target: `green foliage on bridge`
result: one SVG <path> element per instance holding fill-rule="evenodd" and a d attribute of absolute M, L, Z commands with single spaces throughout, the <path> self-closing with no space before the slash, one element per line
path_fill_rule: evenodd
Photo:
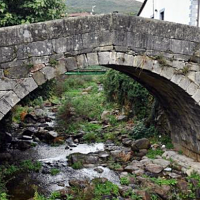
<path fill-rule="evenodd" d="M 65 14 L 66 6 L 63 0 L 0 0 L 0 27 L 9 26 L 20 24 L 28 23 L 32 23 L 44 21 L 61 18 L 61 17 Z"/>
<path fill-rule="evenodd" d="M 118 72 L 114 70 L 109 70 L 106 75 L 104 81 L 104 89 L 107 100 L 112 102 L 116 102 L 123 107 L 129 112 L 131 110 L 135 116 L 140 119 L 147 118 L 150 113 L 153 98 L 147 90 L 141 85 L 137 82 L 133 80 L 133 79 L 122 73 Z"/>

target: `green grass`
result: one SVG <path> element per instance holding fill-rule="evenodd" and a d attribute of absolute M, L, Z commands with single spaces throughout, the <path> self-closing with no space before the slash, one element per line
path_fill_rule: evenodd
<path fill-rule="evenodd" d="M 82 162 L 78 161 L 79 162 L 74 163 L 71 167 L 74 169 L 81 169 L 83 166 Z"/>
<path fill-rule="evenodd" d="M 151 159 L 155 159 L 157 155 L 158 156 L 161 156 L 164 152 L 164 151 L 160 149 L 156 149 L 156 150 L 151 149 L 149 150 L 148 151 L 146 155 L 147 157 Z"/>
<path fill-rule="evenodd" d="M 60 170 L 55 168 L 52 168 L 50 172 L 51 175 L 54 176 L 60 173 Z"/>
<path fill-rule="evenodd" d="M 26 170 L 31 171 L 39 172 L 42 167 L 42 166 L 41 162 L 37 161 L 34 162 L 30 160 L 25 160 L 21 162 L 20 166 L 22 170 Z"/>
<path fill-rule="evenodd" d="M 49 198 L 47 198 L 44 196 L 40 194 L 36 191 L 35 192 L 33 199 L 34 200 L 53 200 L 60 199 L 61 195 L 58 191 L 57 193 L 57 191 L 52 193 Z"/>
<path fill-rule="evenodd" d="M 156 178 L 152 177 L 154 178 L 150 178 L 150 180 L 157 184 L 161 186 L 163 185 L 167 185 L 174 186 L 177 184 L 177 180 L 175 179 L 165 179 L 158 177 L 160 178 Z"/>
<path fill-rule="evenodd" d="M 121 185 L 129 185 L 130 184 L 130 180 L 129 177 L 124 177 L 120 178 L 120 181 Z"/>

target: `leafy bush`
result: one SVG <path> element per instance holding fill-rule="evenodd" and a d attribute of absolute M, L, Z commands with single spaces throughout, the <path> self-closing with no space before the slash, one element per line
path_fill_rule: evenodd
<path fill-rule="evenodd" d="M 1 193 L 0 191 L 0 200 L 8 200 L 7 195 L 5 192 Z"/>
<path fill-rule="evenodd" d="M 143 121 L 140 121 L 136 122 L 136 123 L 134 127 L 131 135 L 130 136 L 135 139 L 140 139 L 145 137 L 146 138 L 153 137 L 158 135 L 158 133 L 155 127 L 152 124 L 148 129 L 145 125 Z"/>
<path fill-rule="evenodd" d="M 44 21 L 61 18 L 64 13 L 65 13 L 65 9 L 66 9 L 64 1 L 60 0 L 8 0 L 10 1 L 4 0 L 0 0 L 0 27 L 7 26 L 18 25 L 16 24 L 32 23 Z"/>
<path fill-rule="evenodd" d="M 104 81 L 104 89 L 107 100 L 113 102 L 117 102 L 120 106 L 124 106 L 128 110 L 132 110 L 135 115 L 140 119 L 145 118 L 149 115 L 152 101 L 153 98 L 145 88 L 131 78 L 121 73 L 114 70 L 109 70 L 106 75 Z"/>

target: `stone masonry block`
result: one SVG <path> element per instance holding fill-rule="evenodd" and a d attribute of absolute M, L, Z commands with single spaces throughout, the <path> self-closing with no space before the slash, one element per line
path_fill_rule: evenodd
<path fill-rule="evenodd" d="M 168 79 L 170 80 L 173 76 L 174 74 L 174 69 L 171 67 L 163 67 L 161 74 L 161 76 L 163 76 Z"/>
<path fill-rule="evenodd" d="M 53 48 L 53 49 L 57 54 L 66 52 L 67 48 L 66 46 L 67 40 L 66 38 L 61 38 L 63 37 L 56 39 L 52 40 Z"/>
<path fill-rule="evenodd" d="M 194 82 L 199 85 L 200 85 L 200 72 L 195 72 L 195 78 Z"/>
<path fill-rule="evenodd" d="M 110 52 L 100 52 L 98 53 L 99 59 L 99 65 L 108 65 L 110 60 Z"/>
<path fill-rule="evenodd" d="M 4 73 L 2 69 L 0 69 L 0 79 L 4 77 Z"/>
<path fill-rule="evenodd" d="M 117 63 L 117 53 L 113 51 L 114 52 L 110 52 L 110 60 L 109 64 L 114 65 Z"/>
<path fill-rule="evenodd" d="M 67 71 L 66 67 L 66 63 L 64 57 L 62 60 L 61 58 L 58 62 L 58 63 L 55 68 L 56 70 L 56 75 L 60 75 L 63 74 Z"/>
<path fill-rule="evenodd" d="M 41 70 L 41 71 L 45 76 L 46 79 L 49 80 L 55 77 L 55 73 L 56 71 L 54 67 L 52 67 L 46 66 L 46 67 Z"/>
<path fill-rule="evenodd" d="M 158 64 L 154 62 L 155 61 L 146 56 L 135 56 L 133 63 L 133 66 L 138 68 L 143 69 L 152 70 L 152 69 L 154 65 L 157 66 L 154 64 Z M 161 72 L 161 69 L 158 71 Z M 159 65 L 158 68 L 159 70 Z"/>
<path fill-rule="evenodd" d="M 4 96 L 4 97 L 11 107 L 15 106 L 20 100 L 20 98 L 12 91 L 8 91 Z"/>
<path fill-rule="evenodd" d="M 12 61 L 16 56 L 16 54 L 14 48 L 15 47 L 1 47 L 0 50 L 0 56 L 1 60 L 0 58 L 0 63 Z"/>
<path fill-rule="evenodd" d="M 95 33 L 93 32 L 91 33 L 87 33 L 82 35 L 83 47 L 84 49 L 93 48 L 99 47 L 99 33 Z"/>
<path fill-rule="evenodd" d="M 91 66 L 95 65 L 99 65 L 98 57 L 97 53 L 88 53 L 87 55 L 88 65 Z"/>
<path fill-rule="evenodd" d="M 193 55 L 195 47 L 195 43 L 189 41 L 177 40 L 172 39 L 171 41 L 170 50 L 174 53 L 180 54 Z"/>
<path fill-rule="evenodd" d="M 198 87 L 195 83 L 191 82 L 187 89 L 187 93 L 191 95 L 191 96 L 195 94 L 198 88 Z"/>
<path fill-rule="evenodd" d="M 73 57 L 70 57 L 66 58 L 66 65 L 67 71 L 72 71 L 77 69 L 78 68 L 77 65 L 76 59 Z"/>
<path fill-rule="evenodd" d="M 172 82 L 178 85 L 179 83 L 183 77 L 183 75 L 176 74 L 175 73 L 171 79 Z"/>
<path fill-rule="evenodd" d="M 196 93 L 191 97 L 194 99 L 198 104 L 200 100 L 200 89 L 197 89 Z"/>
<path fill-rule="evenodd" d="M 37 83 L 36 83 L 32 77 L 29 78 L 21 79 L 21 81 L 15 86 L 14 91 L 20 99 L 22 99 L 28 94 L 38 87 Z"/>
<path fill-rule="evenodd" d="M 1 98 L 2 97 L 8 92 L 6 91 L 0 91 L 0 100 Z"/>
<path fill-rule="evenodd" d="M 132 55 L 125 54 L 124 57 L 124 65 L 127 66 L 133 66 L 134 58 L 134 56 Z"/>
<path fill-rule="evenodd" d="M 197 72 L 191 71 L 187 74 L 187 76 L 190 80 L 195 82 L 196 73 Z"/>
<path fill-rule="evenodd" d="M 152 71 L 157 74 L 161 74 L 162 68 L 162 67 L 157 60 L 154 60 L 153 63 L 153 67 Z"/>
<path fill-rule="evenodd" d="M 12 90 L 15 86 L 17 84 L 17 80 L 4 78 L 2 79 L 0 79 L 0 90 Z"/>
<path fill-rule="evenodd" d="M 154 64 L 154 60 L 150 58 L 149 57 L 144 55 L 145 56 L 142 56 L 139 58 L 140 62 L 140 68 L 143 69 L 150 70 L 150 72 L 153 68 Z"/>
<path fill-rule="evenodd" d="M 0 120 L 3 119 L 4 115 L 4 114 L 0 112 Z"/>
<path fill-rule="evenodd" d="M 117 52 L 117 56 L 116 63 L 118 65 L 124 65 L 125 61 L 125 54 L 120 52 L 121 53 Z"/>
<path fill-rule="evenodd" d="M 187 89 L 189 86 L 191 82 L 187 77 L 183 77 L 179 83 L 178 85 L 182 88 L 182 89 L 187 90 Z"/>
<path fill-rule="evenodd" d="M 38 72 L 33 73 L 33 78 L 37 84 L 37 85 L 41 85 L 46 82 L 47 79 L 46 79 L 44 74 L 40 71 L 36 71 Z"/>
<path fill-rule="evenodd" d="M 8 113 L 10 111 L 11 107 L 4 97 L 3 96 L 0 100 L 0 112 L 4 114 L 4 115 Z"/>
<path fill-rule="evenodd" d="M 185 66 L 185 62 L 180 61 L 176 60 L 173 60 L 172 68 L 173 67 L 177 69 L 183 69 Z"/>
<path fill-rule="evenodd" d="M 79 69 L 86 68 L 88 66 L 88 62 L 87 58 L 85 54 L 81 54 L 83 55 L 78 55 L 76 58 L 77 62 L 77 66 Z"/>

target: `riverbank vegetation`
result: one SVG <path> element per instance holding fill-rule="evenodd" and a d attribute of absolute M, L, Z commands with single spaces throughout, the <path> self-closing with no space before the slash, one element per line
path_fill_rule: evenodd
<path fill-rule="evenodd" d="M 76 154 L 71 154 L 68 158 L 68 167 L 71 166 L 75 170 L 80 170 L 87 167 L 90 164 L 102 164 L 120 174 L 120 187 L 107 180 L 101 179 L 97 181 L 85 182 L 83 188 L 79 188 L 80 182 L 76 183 L 70 181 L 70 187 L 64 192 L 54 192 L 48 197 L 42 196 L 36 187 L 33 200 L 75 199 L 86 200 L 100 200 L 104 197 L 114 200 L 118 200 L 122 197 L 132 199 L 143 199 L 142 195 L 147 192 L 150 198 L 160 200 L 158 193 L 163 186 L 167 186 L 171 194 L 185 195 L 184 199 L 194 196 L 196 189 L 193 185 L 190 193 L 186 194 L 177 189 L 178 181 L 164 173 L 160 173 L 168 167 L 171 171 L 178 168 L 172 161 L 162 158 L 164 151 L 162 147 L 171 149 L 173 146 L 169 136 L 161 133 L 157 130 L 156 123 L 146 123 L 151 115 L 154 98 L 149 94 L 147 90 L 130 78 L 113 70 L 109 70 L 105 75 L 99 76 L 62 76 L 58 79 L 47 83 L 34 93 L 29 95 L 12 110 L 13 114 L 13 124 L 17 124 L 22 128 L 30 127 L 29 119 L 34 126 L 38 122 L 43 123 L 51 121 L 49 118 L 44 116 L 44 110 L 45 106 L 51 108 L 56 115 L 56 122 L 53 128 L 58 134 L 54 136 L 55 133 L 50 126 L 44 131 L 31 133 L 40 145 L 41 141 L 53 146 L 66 144 L 65 149 L 70 150 L 78 144 L 103 142 L 109 147 L 103 152 L 85 155 L 80 153 Z M 35 163 L 28 160 L 22 162 L 18 165 L 12 164 L 3 166 L 0 171 L 0 196 L 2 200 L 7 200 L 9 197 L 6 192 L 6 179 L 10 179 L 14 175 L 25 171 L 32 172 L 38 172 L 43 167 L 40 162 Z M 52 166 L 50 162 L 50 166 L 44 173 L 49 174 L 53 177 L 61 176 L 62 170 L 57 166 Z M 130 188 L 133 183 L 137 186 L 137 191 L 130 190 L 122 190 L 121 186 Z M 149 169 L 147 170 L 143 162 L 139 162 L 144 158 L 148 161 Z M 157 162 L 163 162 L 166 167 L 162 167 L 155 165 L 153 159 Z M 47 134 L 52 131 L 52 135 L 48 135 L 48 139 L 45 139 L 42 134 Z M 191 181 L 190 176 L 186 179 L 184 175 L 184 181 L 187 180 L 188 186 Z M 194 179 L 198 181 L 199 177 L 193 175 Z M 97 169 L 101 174 L 102 168 Z M 151 169 L 151 165 L 156 166 Z M 154 191 L 154 187 L 159 190 Z M 155 173 L 155 177 L 151 176 Z M 173 187 L 176 188 L 175 193 Z M 143 193 L 140 193 L 140 188 Z"/>

